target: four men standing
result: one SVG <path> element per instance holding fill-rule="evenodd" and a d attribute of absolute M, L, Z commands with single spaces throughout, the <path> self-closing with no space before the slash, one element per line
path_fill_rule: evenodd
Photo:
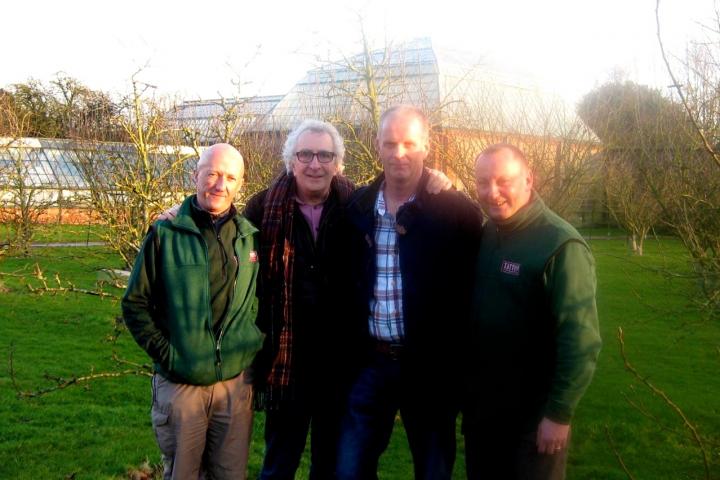
<path fill-rule="evenodd" d="M 248 203 L 246 215 L 260 230 L 259 325 L 266 335 L 264 347 L 249 372 L 244 371 L 263 340 L 255 327 L 256 230 L 234 212 L 231 202 L 242 181 L 242 157 L 228 145 L 215 145 L 202 154 L 196 175 L 197 195 L 185 200 L 176 219 L 157 222 L 144 243 L 122 306 L 130 332 L 155 361 L 153 422 L 166 463 L 166 478 L 196 478 L 201 462 L 213 478 L 244 478 L 250 422 L 248 383 L 253 375 L 259 402 L 266 410 L 266 455 L 261 478 L 293 478 L 312 423 L 312 478 L 377 478 L 377 462 L 388 443 L 398 409 L 405 426 L 417 478 L 451 478 L 455 454 L 455 422 L 465 386 L 464 425 L 468 478 L 562 478 L 571 414 L 591 378 L 600 345 L 594 299 L 594 264 L 588 248 L 572 227 L 547 209 L 532 188 L 532 176 L 521 151 L 509 145 L 492 146 L 478 157 L 476 175 L 480 203 L 490 219 L 481 240 L 482 220 L 477 205 L 456 191 L 427 194 L 428 173 L 423 164 L 429 153 L 429 125 L 424 113 L 412 106 L 397 106 L 382 114 L 377 142 L 384 173 L 369 186 L 352 193 L 353 186 L 341 175 L 344 148 L 335 128 L 323 122 L 306 121 L 289 135 L 283 154 L 287 171 Z M 232 395 L 231 379 L 245 392 L 241 425 L 216 420 L 214 391 L 220 386 Z M 177 391 L 210 391 L 211 404 L 192 403 Z M 236 450 L 228 468 L 224 454 L 242 442 L 244 450 Z M 162 425 L 173 434 L 163 445 Z M 186 440 L 186 422 L 193 430 L 193 441 Z M 216 423 L 236 429 L 231 436 Z"/>

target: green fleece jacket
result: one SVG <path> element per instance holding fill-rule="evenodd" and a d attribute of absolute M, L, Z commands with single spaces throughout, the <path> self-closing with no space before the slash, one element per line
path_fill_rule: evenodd
<path fill-rule="evenodd" d="M 573 227 L 547 208 L 541 198 L 534 192 L 531 202 L 502 224 L 490 221 L 486 226 L 477 262 L 477 272 L 468 361 L 470 373 L 467 377 L 468 395 L 463 418 L 466 426 L 499 423 L 523 432 L 534 431 L 543 416 L 560 423 L 569 423 L 580 399 L 592 379 L 598 354 L 601 347 L 595 298 L 596 288 L 595 263 L 587 244 Z"/>
<path fill-rule="evenodd" d="M 193 215 L 192 196 L 185 199 L 175 219 L 157 222 L 146 238 L 136 260 L 122 304 L 124 320 L 136 341 L 153 358 L 155 370 L 174 382 L 198 385 L 208 385 L 237 376 L 249 365 L 262 344 L 262 335 L 255 325 L 257 311 L 256 282 L 258 267 L 257 231 L 244 217 L 236 215 L 220 227 L 217 233 L 217 243 L 209 243 L 206 230 L 213 225 L 199 225 Z M 230 255 L 219 255 L 215 250 L 231 247 Z M 220 265 L 222 257 L 232 265 Z M 233 277 L 222 278 L 228 271 Z M 231 288 L 222 288 L 226 282 Z M 227 297 L 218 299 L 218 294 Z"/>

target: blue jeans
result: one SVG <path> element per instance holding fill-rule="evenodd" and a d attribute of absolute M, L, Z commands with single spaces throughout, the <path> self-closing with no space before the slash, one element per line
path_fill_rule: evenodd
<path fill-rule="evenodd" d="M 379 457 L 387 447 L 392 431 L 396 414 L 399 409 L 406 432 L 414 466 L 415 479 L 450 479 L 455 459 L 455 425 L 457 410 L 428 400 L 429 395 L 418 395 L 418 386 L 407 381 L 402 362 L 380 353 L 374 353 L 369 364 L 363 368 L 351 389 L 347 411 L 342 423 L 338 451 L 337 478 L 341 480 L 358 479 L 377 479 L 377 469 Z M 437 385 L 429 378 L 424 387 L 425 391 Z"/>
<path fill-rule="evenodd" d="M 337 444 L 342 406 L 340 391 L 330 384 L 310 386 L 302 390 L 298 390 L 295 399 L 283 405 L 280 409 L 267 411 L 265 427 L 265 453 L 262 470 L 259 479 L 264 480 L 291 480 L 295 478 L 295 474 L 305 447 L 308 431 L 311 431 L 311 459 L 310 480 L 335 479 L 335 464 L 337 456 Z"/>

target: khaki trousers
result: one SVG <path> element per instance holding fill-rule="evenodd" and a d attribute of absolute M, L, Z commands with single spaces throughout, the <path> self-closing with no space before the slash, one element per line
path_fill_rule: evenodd
<path fill-rule="evenodd" d="M 156 373 L 152 379 L 153 401 L 151 415 L 153 427 L 164 462 L 164 479 L 245 479 L 247 475 L 247 466 L 252 425 L 252 387 L 244 382 L 244 373 L 232 379 L 207 386 L 200 386 L 174 383 Z"/>

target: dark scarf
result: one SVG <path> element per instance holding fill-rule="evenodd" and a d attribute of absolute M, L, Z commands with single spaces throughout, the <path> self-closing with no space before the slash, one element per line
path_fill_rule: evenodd
<path fill-rule="evenodd" d="M 293 269 L 295 248 L 293 242 L 294 218 L 296 199 L 296 184 L 293 176 L 283 172 L 270 186 L 264 200 L 261 228 L 261 258 L 266 260 L 260 264 L 260 274 L 266 287 L 265 292 L 270 324 L 269 332 L 272 364 L 267 379 L 266 390 L 259 400 L 267 408 L 277 408 L 284 398 L 288 399 L 292 380 L 293 314 Z M 348 199 L 354 188 L 351 182 L 338 174 L 332 179 L 330 195 L 336 194 L 338 200 L 342 205 Z"/>

